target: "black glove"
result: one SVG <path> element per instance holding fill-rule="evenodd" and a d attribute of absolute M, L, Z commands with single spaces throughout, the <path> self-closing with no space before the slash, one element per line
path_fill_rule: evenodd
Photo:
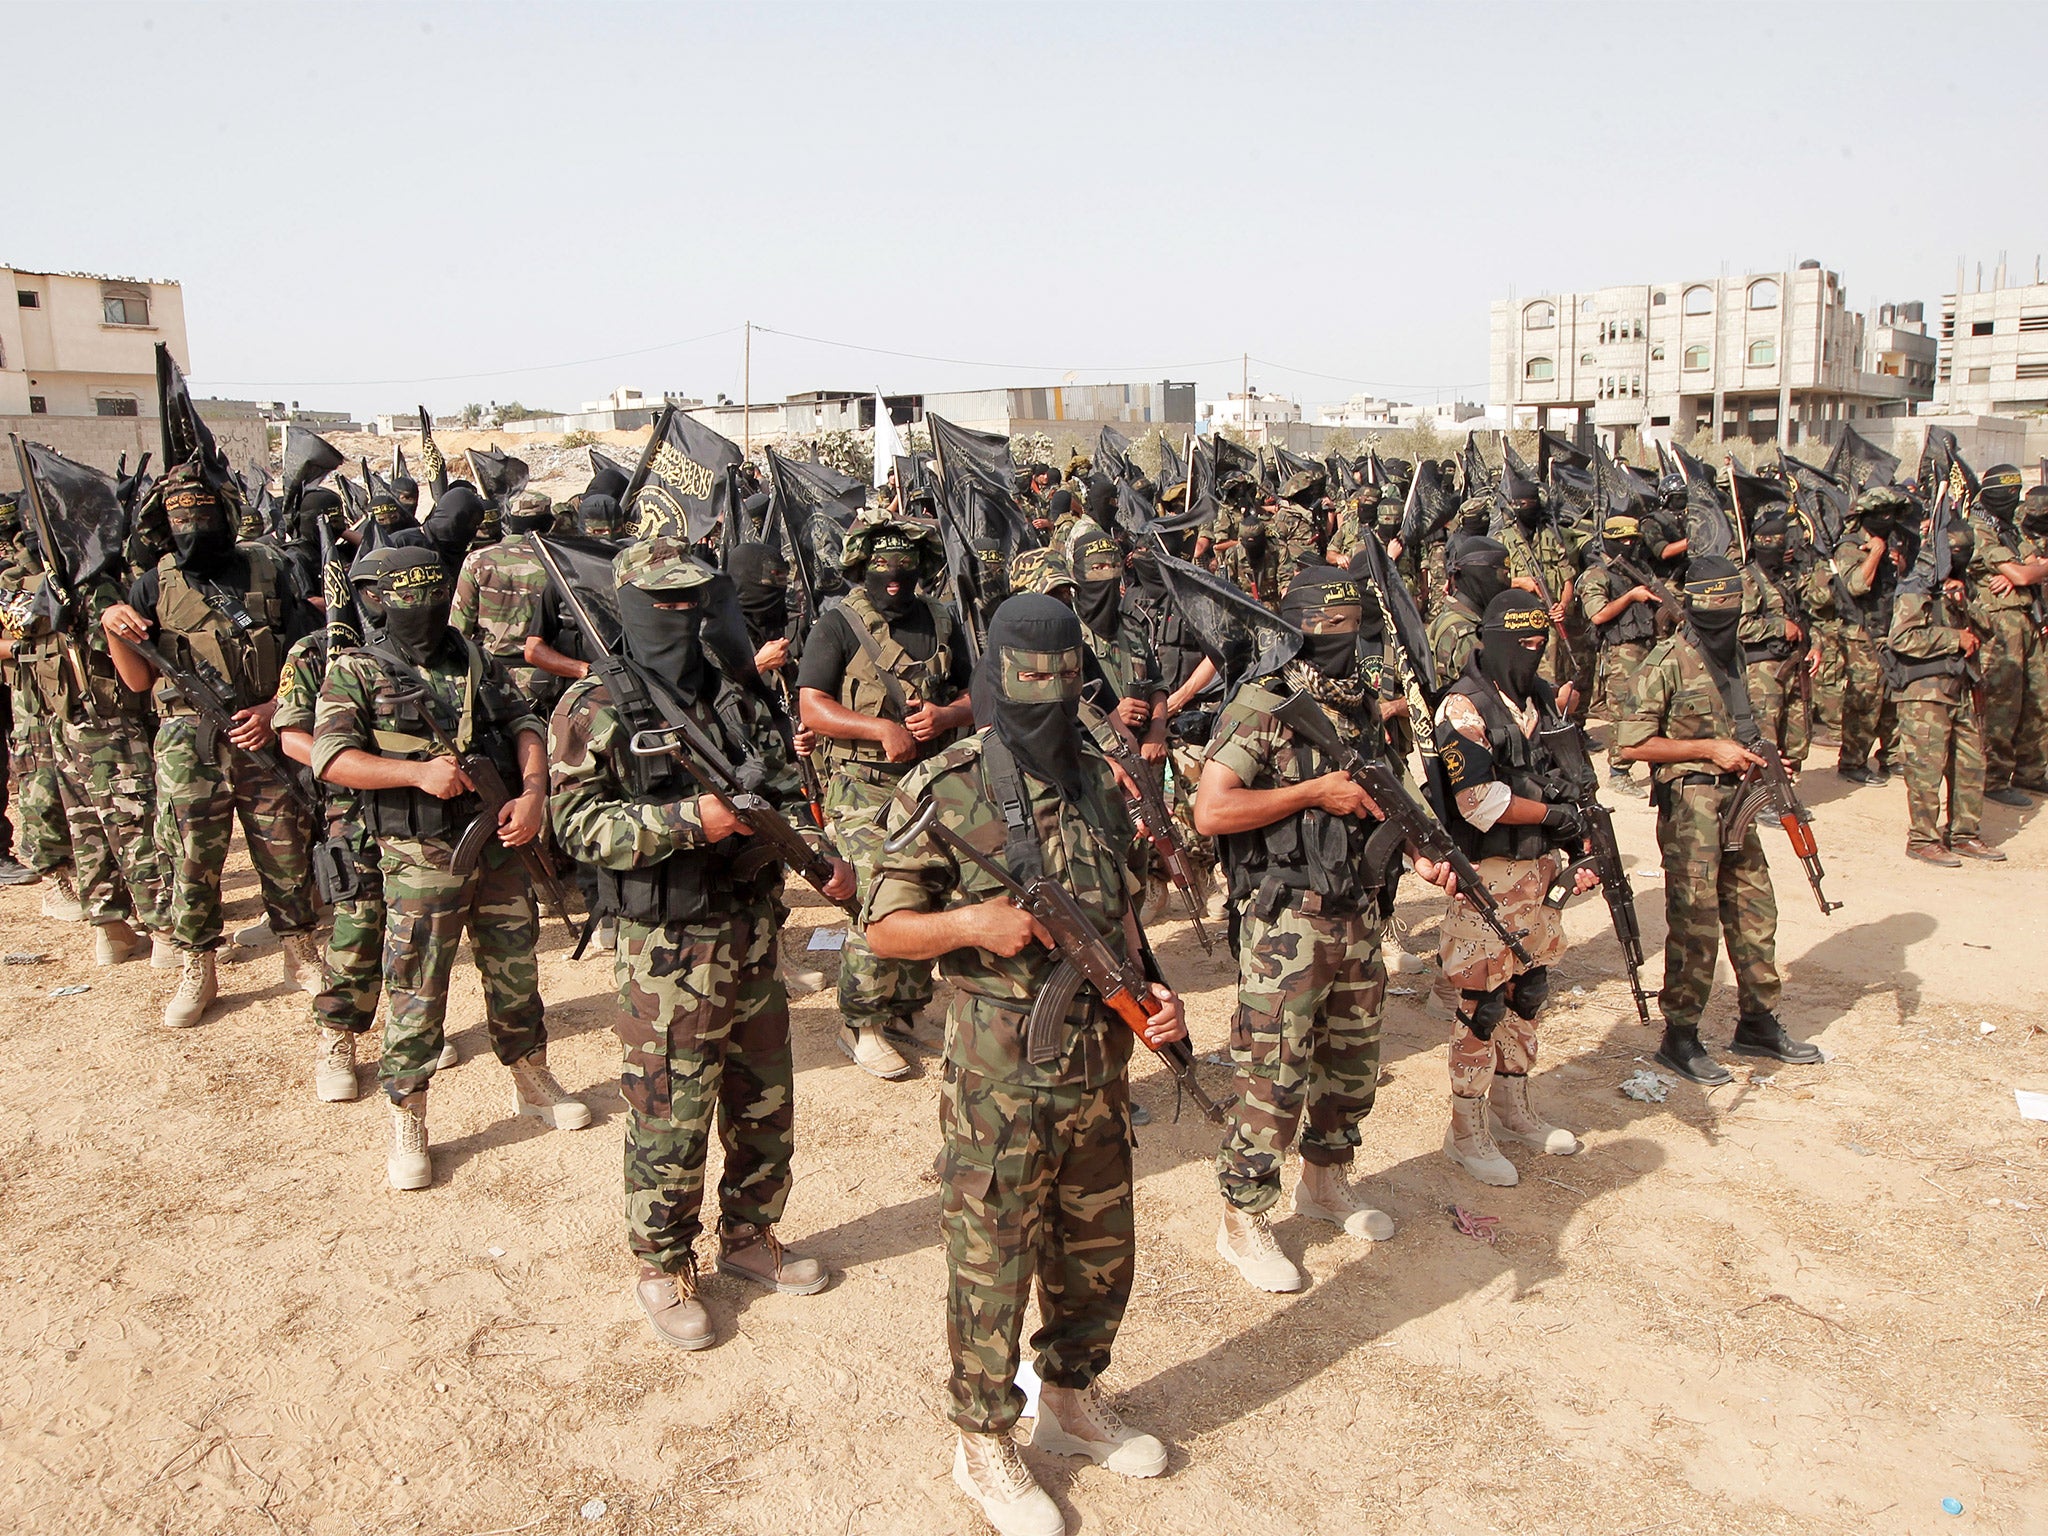
<path fill-rule="evenodd" d="M 1547 806 L 1541 825 L 1554 846 L 1575 847 L 1584 841 L 1586 834 L 1584 819 L 1576 806 L 1568 803 L 1554 803 Z"/>

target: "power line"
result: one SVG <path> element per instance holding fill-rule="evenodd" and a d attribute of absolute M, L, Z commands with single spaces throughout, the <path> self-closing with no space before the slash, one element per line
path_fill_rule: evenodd
<path fill-rule="evenodd" d="M 497 378 L 590 365 L 671 350 L 732 334 L 740 330 L 740 326 L 729 326 L 724 329 L 688 338 L 606 355 L 543 365 L 529 365 L 499 370 L 413 378 L 343 381 L 241 381 L 204 378 L 198 381 L 212 387 L 230 386 L 244 388 L 355 388 L 437 383 Z"/>

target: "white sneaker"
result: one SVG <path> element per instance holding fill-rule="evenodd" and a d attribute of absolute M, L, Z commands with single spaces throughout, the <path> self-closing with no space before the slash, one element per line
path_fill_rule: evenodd
<path fill-rule="evenodd" d="M 1085 1455 L 1097 1464 L 1126 1477 L 1147 1478 L 1159 1476 L 1167 1466 L 1167 1451 L 1155 1437 L 1131 1430 L 1102 1398 L 1095 1382 L 1078 1391 L 1049 1384 L 1041 1385 L 1038 1414 L 1031 1443 L 1033 1448 L 1068 1456 Z"/>
<path fill-rule="evenodd" d="M 1245 1280 L 1255 1288 L 1272 1293 L 1288 1293 L 1302 1290 L 1303 1278 L 1298 1268 L 1282 1253 L 1272 1235 L 1265 1213 L 1245 1213 L 1226 1203 L 1216 1240 L 1218 1255 L 1238 1270 Z"/>
<path fill-rule="evenodd" d="M 355 1035 L 347 1030 L 322 1027 L 315 1065 L 316 1096 L 322 1102 L 351 1102 L 357 1097 L 358 1089 L 354 1049 Z"/>
<path fill-rule="evenodd" d="M 784 977 L 787 990 L 794 994 L 805 994 L 817 992 L 824 988 L 826 981 L 824 972 L 814 968 L 789 966 L 785 965 Z"/>
<path fill-rule="evenodd" d="M 43 917 L 58 921 L 75 922 L 84 921 L 84 910 L 79 898 L 71 870 L 67 867 L 50 873 L 46 878 L 41 910 Z"/>
<path fill-rule="evenodd" d="M 1377 1242 L 1391 1239 L 1395 1233 L 1395 1224 L 1390 1216 L 1364 1202 L 1351 1187 L 1340 1168 L 1303 1162 L 1301 1178 L 1294 1191 L 1291 1204 L 1294 1214 L 1337 1224 L 1348 1234 Z"/>
<path fill-rule="evenodd" d="M 839 1048 L 863 1071 L 883 1080 L 897 1080 L 907 1075 L 911 1069 L 909 1064 L 885 1038 L 878 1026 L 857 1028 L 849 1024 L 841 1027 L 838 1037 Z"/>
<path fill-rule="evenodd" d="M 387 1158 L 387 1176 L 390 1187 L 396 1190 L 416 1190 L 430 1187 L 432 1176 L 428 1137 L 425 1118 L 426 1098 L 424 1092 L 411 1095 L 412 1105 L 394 1103 L 390 1104 L 391 1142 Z"/>
<path fill-rule="evenodd" d="M 514 1064 L 511 1069 L 515 1087 L 515 1114 L 541 1119 L 556 1129 L 565 1131 L 585 1128 L 592 1122 L 589 1110 L 585 1104 L 567 1094 L 549 1070 L 543 1049 Z"/>
<path fill-rule="evenodd" d="M 303 931 L 284 934 L 281 939 L 283 973 L 285 981 L 310 996 L 316 996 L 325 988 L 325 967 L 323 950 L 316 932 Z"/>
<path fill-rule="evenodd" d="M 108 967 L 123 963 L 139 955 L 144 942 L 127 921 L 115 920 L 95 926 L 94 962 L 97 966 Z"/>
<path fill-rule="evenodd" d="M 956 1485 L 981 1508 L 985 1519 L 1002 1536 L 1064 1536 L 1065 1520 L 1054 1501 L 1038 1486 L 1009 1434 L 971 1434 L 959 1431 L 952 1475 Z"/>

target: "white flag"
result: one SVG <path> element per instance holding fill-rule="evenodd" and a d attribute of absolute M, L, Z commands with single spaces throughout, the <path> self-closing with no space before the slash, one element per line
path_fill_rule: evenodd
<path fill-rule="evenodd" d="M 877 488 L 885 487 L 895 458 L 908 452 L 892 419 L 886 404 L 878 390 L 875 399 L 875 435 L 872 484 Z"/>

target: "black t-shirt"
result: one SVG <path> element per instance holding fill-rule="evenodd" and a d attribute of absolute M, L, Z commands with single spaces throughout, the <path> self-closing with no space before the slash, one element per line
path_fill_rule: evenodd
<path fill-rule="evenodd" d="M 807 636 L 797 678 L 798 687 L 814 689 L 837 700 L 850 661 L 861 649 L 850 625 L 836 606 L 821 615 Z M 889 620 L 889 633 L 913 660 L 927 661 L 937 649 L 937 636 L 930 609 L 920 602 L 908 615 Z M 951 654 L 950 699 L 967 689 L 971 675 L 964 646 L 956 643 Z"/>
<path fill-rule="evenodd" d="M 286 557 L 271 550 L 273 564 L 287 615 L 285 628 L 289 638 L 294 639 L 314 627 L 306 621 L 304 595 Z M 155 624 L 161 589 L 158 568 L 152 566 L 136 574 L 129 590 L 127 603 Z M 218 572 L 203 583 L 237 595 L 248 592 L 250 576 L 248 556 L 238 549 L 229 555 Z"/>

